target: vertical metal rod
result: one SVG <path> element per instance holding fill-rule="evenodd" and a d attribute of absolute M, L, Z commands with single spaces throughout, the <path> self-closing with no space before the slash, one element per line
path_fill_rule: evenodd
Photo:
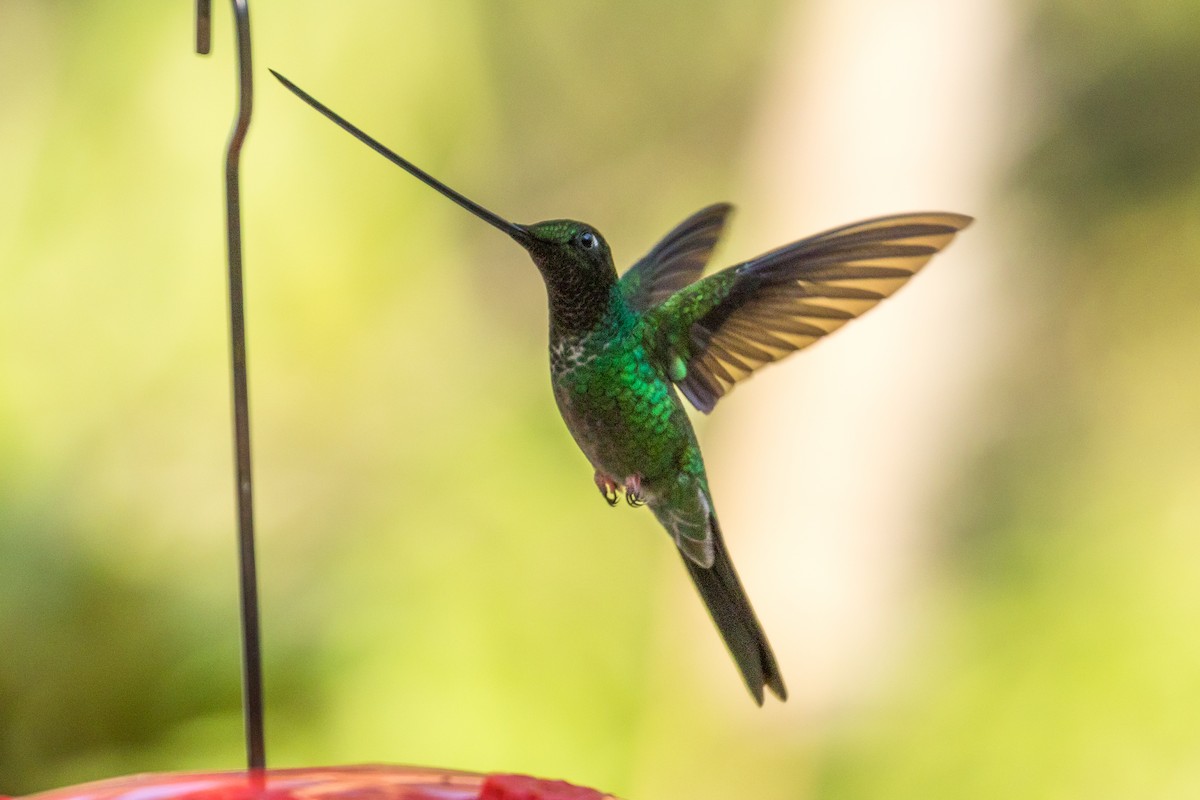
<path fill-rule="evenodd" d="M 196 0 L 196 43 L 195 47 L 197 54 L 208 55 L 211 50 L 211 0 Z"/>
<path fill-rule="evenodd" d="M 239 111 L 226 150 L 226 216 L 232 383 L 240 577 L 240 601 L 243 665 L 243 702 L 248 769 L 258 771 L 265 768 L 264 708 L 259 609 L 255 547 L 244 308 L 239 173 L 241 150 L 246 137 L 253 106 L 253 89 L 250 28 L 247 0 L 232 0 L 238 52 Z M 197 52 L 206 53 L 210 37 L 210 0 L 197 0 Z"/>

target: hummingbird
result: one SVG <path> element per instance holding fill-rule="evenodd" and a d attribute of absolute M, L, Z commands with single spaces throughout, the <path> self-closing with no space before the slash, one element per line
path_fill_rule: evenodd
<path fill-rule="evenodd" d="M 525 225 L 513 223 L 460 194 L 363 132 L 274 70 L 270 71 L 285 87 L 356 138 L 472 214 L 507 234 L 527 251 L 542 276 L 548 296 L 550 373 L 554 399 L 571 435 L 593 468 L 595 484 L 609 505 L 647 506 L 674 542 L 685 567 L 757 705 L 764 704 L 764 687 L 783 702 L 788 695 L 776 658 L 736 572 L 719 524 L 699 444 L 681 397 L 706 415 L 729 390 L 760 368 L 821 339 L 889 297 L 973 220 L 967 215 L 943 212 L 908 213 L 871 219 L 819 233 L 702 277 L 733 208 L 728 203 L 713 204 L 684 219 L 619 278 L 607 240 L 591 225 L 565 218 Z"/>

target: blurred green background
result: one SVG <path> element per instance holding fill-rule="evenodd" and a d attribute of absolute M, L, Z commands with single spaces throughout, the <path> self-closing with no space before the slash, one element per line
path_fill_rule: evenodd
<path fill-rule="evenodd" d="M 253 0 L 258 105 L 243 166 L 249 333 L 271 764 L 281 766 L 382 761 L 557 776 L 633 798 L 1188 798 L 1200 796 L 1200 377 L 1200 5 L 1193 0 L 888 3 L 884 0 L 577 4 L 462 0 L 398 3 Z M 135 771 L 238 767 L 241 745 L 223 258 L 222 153 L 233 110 L 232 32 L 227 4 L 215 3 L 213 57 L 192 53 L 192 3 L 0 0 L 0 793 L 18 794 Z M 897 298 L 845 333 L 739 387 L 700 428 L 732 552 L 781 659 L 793 701 L 754 708 L 666 541 L 647 513 L 607 509 L 555 411 L 545 371 L 545 299 L 535 269 L 514 246 L 323 121 L 269 79 L 270 65 L 455 187 L 518 222 L 568 216 L 596 223 L 625 267 L 684 215 L 716 199 L 737 202 L 741 213 L 717 259 L 729 263 L 826 226 L 926 206 L 975 214 L 980 221 Z"/>

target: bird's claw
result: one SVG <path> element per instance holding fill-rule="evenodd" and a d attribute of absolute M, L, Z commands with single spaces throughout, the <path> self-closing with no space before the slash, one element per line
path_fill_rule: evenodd
<path fill-rule="evenodd" d="M 626 479 L 625 485 L 626 499 L 629 506 L 636 508 L 646 504 L 642 490 L 640 476 L 635 474 Z"/>
<path fill-rule="evenodd" d="M 607 502 L 611 507 L 615 507 L 619 502 L 619 496 L 618 491 L 619 485 L 614 479 L 598 471 L 595 474 L 595 483 Z"/>

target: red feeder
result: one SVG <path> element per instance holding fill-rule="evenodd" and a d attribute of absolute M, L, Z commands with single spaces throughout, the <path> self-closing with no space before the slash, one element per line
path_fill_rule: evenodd
<path fill-rule="evenodd" d="M 488 775 L 439 769 L 368 765 L 364 766 L 267 770 L 263 772 L 154 773 L 110 779 L 31 795 L 21 798 L 0 798 L 4 800 L 616 800 L 610 795 L 564 782 L 539 779 L 527 776 L 503 774 Z"/>

